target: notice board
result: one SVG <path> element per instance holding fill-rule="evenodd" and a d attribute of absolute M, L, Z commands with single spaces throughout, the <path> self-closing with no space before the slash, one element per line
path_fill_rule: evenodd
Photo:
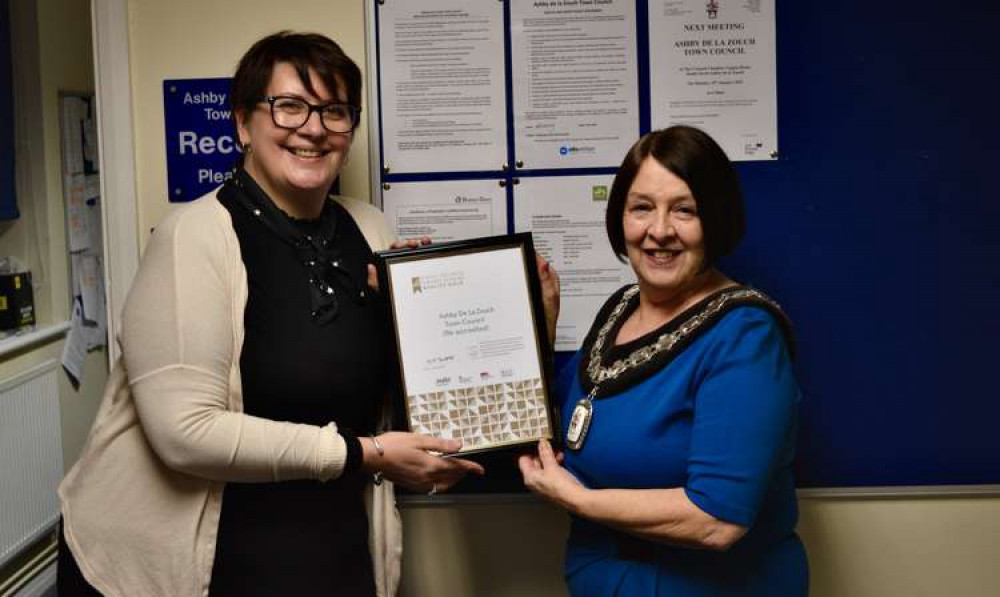
<path fill-rule="evenodd" d="M 796 470 L 800 488 L 991 486 L 1000 484 L 1000 394 L 992 372 L 1000 323 L 995 307 L 1000 301 L 1000 203 L 993 170 L 1000 129 L 994 24 L 1000 20 L 1000 6 L 982 1 L 947 5 L 922 0 L 898 5 L 850 0 L 833 5 L 784 1 L 776 6 L 778 159 L 737 163 L 747 201 L 748 235 L 737 253 L 720 264 L 725 273 L 774 295 L 794 321 L 799 344 L 797 372 L 803 391 Z M 521 491 L 519 477 L 500 459 L 495 466 L 501 475 L 488 482 L 468 485 L 471 492 Z M 649 61 L 643 58 L 647 1 L 636 2 L 639 84 L 649 85 Z M 639 134 L 648 132 L 652 119 L 648 103 L 640 106 Z M 408 180 L 382 171 L 382 185 Z M 376 111 L 391 90 L 380 88 Z M 608 174 L 600 168 L 576 174 Z M 510 228 L 516 216 L 508 203 Z M 454 178 L 445 168 L 437 178 Z M 557 366 L 570 355 L 557 354 Z"/>

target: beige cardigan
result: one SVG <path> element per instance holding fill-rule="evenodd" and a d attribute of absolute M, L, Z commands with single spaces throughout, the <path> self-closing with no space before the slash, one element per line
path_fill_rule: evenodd
<path fill-rule="evenodd" d="M 332 479 L 342 474 L 347 447 L 334 422 L 322 427 L 267 420 L 243 414 L 239 361 L 244 335 L 243 320 L 248 291 L 246 271 L 229 214 L 212 193 L 177 209 L 155 229 L 124 307 L 120 337 L 123 357 L 116 362 L 84 451 L 59 488 L 66 540 L 88 582 L 107 596 L 199 597 L 208 594 L 224 485 L 226 481 L 269 482 L 293 479 Z M 400 524 L 389 482 L 369 491 L 371 546 L 379 596 L 393 595 L 398 584 L 401 549 Z M 352 215 L 373 250 L 385 249 L 393 238 L 379 210 L 356 200 L 335 198 Z"/>

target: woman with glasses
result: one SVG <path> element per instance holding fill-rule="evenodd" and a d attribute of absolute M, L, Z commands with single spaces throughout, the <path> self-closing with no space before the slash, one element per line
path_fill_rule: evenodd
<path fill-rule="evenodd" d="M 64 521 L 59 573 L 60 595 L 97 594 L 128 596 L 277 595 L 392 595 L 399 578 L 400 535 L 390 490 L 392 481 L 419 491 L 443 491 L 469 472 L 483 473 L 478 463 L 431 454 L 457 452 L 460 443 L 399 432 L 377 433 L 392 377 L 390 338 L 381 297 L 371 288 L 373 251 L 389 247 L 392 238 L 379 212 L 368 204 L 328 194 L 349 152 L 360 111 L 361 73 L 335 42 L 319 35 L 282 32 L 257 41 L 241 60 L 232 84 L 232 102 L 243 158 L 224 186 L 172 213 L 154 232 L 124 309 L 121 342 L 123 356 L 116 365 L 85 451 L 60 488 Z M 365 495 L 374 477 L 387 479 L 369 499 L 367 517 Z"/>

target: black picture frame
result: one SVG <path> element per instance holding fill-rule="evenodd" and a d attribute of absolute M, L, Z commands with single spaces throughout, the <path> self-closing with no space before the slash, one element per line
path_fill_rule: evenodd
<path fill-rule="evenodd" d="M 464 445 L 458 454 L 463 456 L 489 453 L 533 446 L 541 437 L 559 444 L 559 418 L 552 391 L 552 350 L 546 327 L 534 247 L 531 232 L 526 232 L 425 245 L 414 248 L 393 249 L 376 253 L 376 267 L 380 287 L 385 300 L 386 316 L 391 324 L 398 376 L 398 393 L 393 403 L 402 410 L 401 428 L 438 437 L 461 439 Z M 537 383 L 522 392 L 512 387 L 499 389 L 490 387 L 509 383 L 501 379 L 491 382 L 474 384 L 478 387 L 488 388 L 485 395 L 452 395 L 441 398 L 462 404 L 463 397 L 468 400 L 469 406 L 459 408 L 472 409 L 473 398 L 480 399 L 476 408 L 487 408 L 483 402 L 491 400 L 499 406 L 506 406 L 508 402 L 528 393 L 543 402 L 546 432 L 538 434 L 491 431 L 498 434 L 493 442 L 484 445 L 469 443 L 469 436 L 454 437 L 452 431 L 428 429 L 428 425 L 418 425 L 411 416 L 414 396 L 410 396 L 407 390 L 407 373 L 404 368 L 398 318 L 399 314 L 398 302 L 407 299 L 393 291 L 394 265 L 507 249 L 519 249 L 526 290 L 535 345 L 534 353 L 540 375 Z M 484 424 L 481 417 L 472 427 L 496 429 L 496 425 L 504 426 L 503 416 L 510 415 L 512 424 L 516 422 L 517 413 L 504 408 L 502 412 L 482 412 L 490 422 Z M 490 292 L 490 288 L 470 288 L 470 294 Z M 462 435 L 470 431 L 469 426 L 457 425 Z"/>

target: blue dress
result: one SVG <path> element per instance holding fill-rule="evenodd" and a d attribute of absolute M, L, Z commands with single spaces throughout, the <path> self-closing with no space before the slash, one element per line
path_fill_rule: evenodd
<path fill-rule="evenodd" d="M 794 530 L 797 520 L 797 506 L 790 466 L 794 450 L 796 409 L 800 396 L 792 371 L 786 342 L 774 314 L 758 306 L 736 306 L 723 314 L 661 367 L 593 402 L 593 414 L 586 440 L 579 451 L 565 450 L 565 467 L 589 488 L 683 488 L 691 501 L 713 517 L 748 527 L 750 531 L 727 552 L 690 549 L 645 541 L 574 516 L 566 552 L 565 575 L 571 594 L 577 597 L 638 596 L 800 596 L 808 592 L 808 567 L 804 549 Z M 557 384 L 564 434 L 575 405 L 590 390 L 581 362 L 594 336 L 593 330 L 588 342 L 563 369 Z M 653 341 L 663 332 L 664 327 L 629 343 L 608 348 L 600 362 L 610 363 Z M 617 326 L 608 335 L 612 344 L 617 333 Z M 616 304 L 620 291 L 608 302 Z"/>

